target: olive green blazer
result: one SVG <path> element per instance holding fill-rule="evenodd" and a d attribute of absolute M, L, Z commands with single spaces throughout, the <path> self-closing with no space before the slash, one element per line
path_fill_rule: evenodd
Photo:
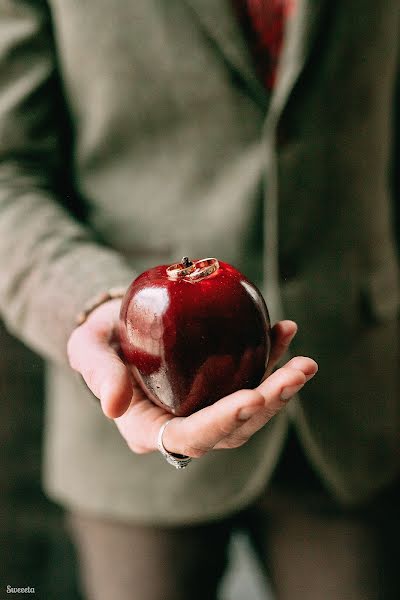
<path fill-rule="evenodd" d="M 0 0 L 0 304 L 3 318 L 12 331 L 49 359 L 44 481 L 49 494 L 68 507 L 141 522 L 177 523 L 217 518 L 249 504 L 264 489 L 279 456 L 290 420 L 296 427 L 305 450 L 324 483 L 343 502 L 356 504 L 392 482 L 400 468 L 399 344 L 398 340 L 399 268 L 396 249 L 392 173 L 395 157 L 396 87 L 399 64 L 400 5 L 397 0 L 298 0 L 289 24 L 276 87 L 270 96 L 262 88 L 229 1 L 199 0 L 140 0 L 116 3 L 105 0 Z M 274 320 L 283 316 L 297 320 L 300 328 L 293 350 L 317 358 L 321 372 L 294 403 L 240 449 L 210 453 L 182 473 L 171 469 L 158 454 L 139 456 L 132 454 L 78 377 L 66 365 L 66 343 L 77 314 L 88 299 L 114 285 L 127 285 L 137 272 L 159 263 L 174 262 L 182 256 L 216 256 L 240 268 L 263 289 Z"/>

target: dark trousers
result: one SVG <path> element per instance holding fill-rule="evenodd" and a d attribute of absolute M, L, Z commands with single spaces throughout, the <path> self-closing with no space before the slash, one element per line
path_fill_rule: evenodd
<path fill-rule="evenodd" d="M 82 583 L 87 600 L 191 600 L 216 600 L 219 584 L 227 566 L 229 541 L 233 531 L 240 529 L 247 532 L 260 560 L 260 564 L 275 592 L 276 600 L 398 600 L 400 596 L 399 550 L 400 518 L 400 493 L 397 485 L 365 507 L 349 510 L 337 506 L 312 472 L 292 435 L 274 478 L 264 495 L 250 508 L 228 519 L 203 525 L 165 528 L 127 524 L 75 513 L 69 516 L 69 526 L 80 557 Z"/>

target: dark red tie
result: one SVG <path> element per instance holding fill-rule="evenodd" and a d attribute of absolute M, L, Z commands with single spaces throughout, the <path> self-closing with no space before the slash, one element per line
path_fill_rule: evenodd
<path fill-rule="evenodd" d="M 272 89 L 275 83 L 279 58 L 283 42 L 286 20 L 292 11 L 294 6 L 294 0 L 234 0 L 235 7 L 247 35 L 255 57 L 256 64 L 263 82 L 268 89 Z"/>

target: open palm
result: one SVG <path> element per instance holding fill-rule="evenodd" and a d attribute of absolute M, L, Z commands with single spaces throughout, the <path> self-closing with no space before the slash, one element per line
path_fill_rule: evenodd
<path fill-rule="evenodd" d="M 174 417 L 165 432 L 163 439 L 164 445 L 170 452 L 199 457 L 213 449 L 237 448 L 243 444 L 285 406 L 287 402 L 317 371 L 317 364 L 311 358 L 299 356 L 292 358 L 285 365 L 274 371 L 277 364 L 285 353 L 297 330 L 296 324 L 292 321 L 279 321 L 272 329 L 272 349 L 267 371 L 262 383 L 255 389 L 243 389 L 227 396 L 187 417 Z M 136 453 L 147 453 L 157 449 L 157 437 L 161 425 L 171 418 L 171 414 L 149 400 L 121 359 L 117 331 L 121 300 L 112 300 L 102 305 L 92 312 L 87 321 L 73 332 L 68 343 L 68 354 L 71 367 L 81 374 L 89 388 L 101 402 L 102 409 L 106 416 L 113 419 L 129 447 Z"/>

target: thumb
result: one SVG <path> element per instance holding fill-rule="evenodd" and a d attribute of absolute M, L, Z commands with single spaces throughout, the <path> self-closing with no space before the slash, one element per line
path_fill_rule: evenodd
<path fill-rule="evenodd" d="M 101 402 L 102 409 L 105 415 L 110 418 L 116 418 L 120 416 L 126 411 L 130 404 L 132 396 L 132 383 L 129 371 L 116 352 L 105 338 L 103 332 L 97 332 L 95 328 L 88 328 L 84 324 L 76 329 L 71 336 L 68 345 L 68 354 L 70 365 L 74 370 L 81 374 L 88 387 Z"/>

